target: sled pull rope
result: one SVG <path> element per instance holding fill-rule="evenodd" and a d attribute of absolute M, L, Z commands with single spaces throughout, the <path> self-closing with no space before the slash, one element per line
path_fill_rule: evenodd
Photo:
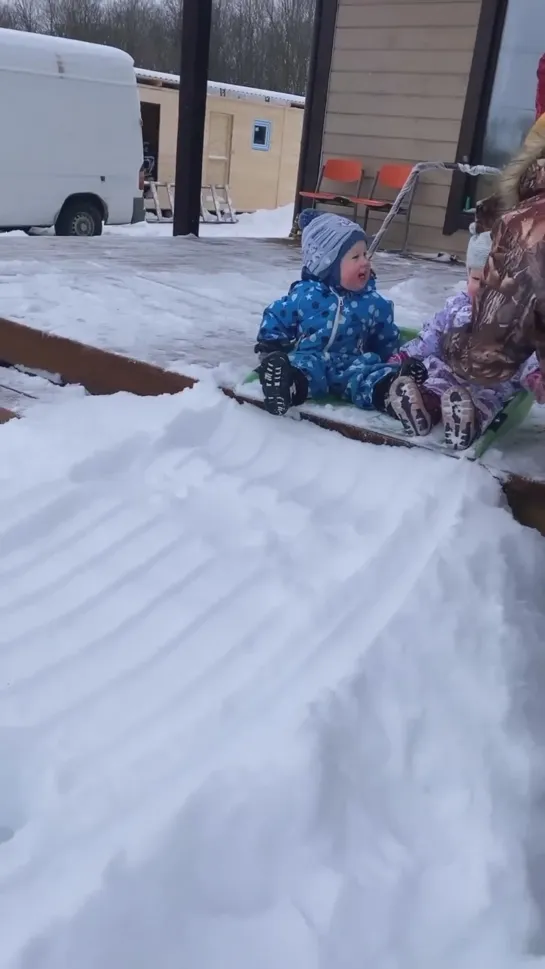
<path fill-rule="evenodd" d="M 466 175 L 477 177 L 485 175 L 500 175 L 500 169 L 483 165 L 471 165 L 463 163 L 429 162 L 420 162 L 414 166 L 377 233 L 372 240 L 368 252 L 371 257 L 377 249 L 380 242 L 392 221 L 399 212 L 406 198 L 412 190 L 417 180 L 423 172 L 434 170 L 458 171 Z"/>

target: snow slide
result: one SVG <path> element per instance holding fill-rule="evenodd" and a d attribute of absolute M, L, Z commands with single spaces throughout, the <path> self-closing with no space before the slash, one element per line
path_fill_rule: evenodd
<path fill-rule="evenodd" d="M 517 969 L 540 943 L 538 828 L 540 707 L 545 542 L 510 519 L 496 481 L 481 467 L 420 452 L 365 446 L 292 420 L 278 420 L 225 399 L 215 388 L 201 384 L 175 398 L 78 398 L 33 408 L 25 420 L 4 426 L 0 434 L 0 967 L 7 969 L 435 969 Z"/>

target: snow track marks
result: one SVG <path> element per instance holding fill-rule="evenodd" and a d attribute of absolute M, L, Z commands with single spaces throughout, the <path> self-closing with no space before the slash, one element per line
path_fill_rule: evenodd
<path fill-rule="evenodd" d="M 531 764 L 522 724 L 508 734 L 514 632 L 507 645 L 499 632 L 513 620 L 501 612 L 505 573 L 495 571 L 475 641 L 456 597 L 472 612 L 482 600 L 482 552 L 502 557 L 522 532 L 499 507 L 500 488 L 485 471 L 470 464 L 353 443 L 322 431 L 240 407 L 201 383 L 179 397 L 74 400 L 69 409 L 34 408 L 23 427 L 2 429 L 0 488 L 0 748 L 13 798 L 0 800 L 0 824 L 14 832 L 0 847 L 0 967 L 67 969 L 71 965 L 137 969 L 151 958 L 159 969 L 177 965 L 278 968 L 264 956 L 269 947 L 286 969 L 396 967 L 399 893 L 406 889 L 414 920 L 423 919 L 446 866 L 458 864 L 460 880 L 450 903 L 460 916 L 433 936 L 428 949 L 412 923 L 404 921 L 404 969 L 425 969 L 439 958 L 445 967 L 474 968 L 465 942 L 462 962 L 448 961 L 447 941 L 456 947 L 480 911 L 466 884 L 472 865 L 455 840 L 464 825 L 491 842 L 471 863 L 486 885 L 495 851 L 504 851 L 513 887 L 510 919 L 498 916 L 487 952 L 519 945 L 527 910 L 520 840 L 511 821 L 526 818 L 527 803 L 515 792 L 494 833 L 479 806 L 497 784 L 523 783 Z M 145 864 L 155 925 L 163 924 L 167 909 L 181 907 L 168 954 L 153 958 L 154 928 L 139 925 L 142 911 L 130 915 L 139 944 L 131 951 L 126 932 L 98 932 L 90 948 L 77 933 L 102 903 L 113 912 L 108 886 L 90 903 L 114 857 L 124 850 L 132 864 Z M 489 705 L 470 695 L 461 714 L 436 654 L 442 649 L 452 677 L 466 685 L 490 672 Z M 161 881 L 166 859 L 161 840 L 173 824 L 190 852 L 174 880 Z M 434 855 L 423 848 L 422 828 L 435 833 L 445 809 L 440 797 L 452 786 L 452 839 Z M 446 708 L 454 779 L 445 776 L 429 727 L 437 734 Z M 457 760 L 460 743 L 483 728 L 495 764 L 481 777 L 485 746 L 476 741 L 474 755 Z M 362 936 L 360 923 L 372 871 L 381 915 Z M 233 797 L 245 816 L 252 852 L 228 809 Z M 277 861 L 262 862 L 263 836 L 276 844 Z M 235 907 L 245 924 L 226 929 L 223 914 Z M 28 940 L 50 930 L 41 944 L 17 961 Z M 142 875 L 121 873 L 130 898 Z M 326 878 L 329 909 L 311 887 Z M 539 558 L 542 540 L 527 533 L 527 549 Z M 474 808 L 460 794 L 469 784 L 478 803 Z M 250 926 L 252 905 L 259 910 L 260 933 Z M 217 933 L 231 940 L 221 950 L 209 941 Z M 441 625 L 443 642 L 429 634 L 430 622 Z M 280 929 L 278 906 L 283 898 L 287 922 Z M 410 820 L 399 813 L 405 795 Z M 391 875 L 380 874 L 380 854 Z M 268 777 L 264 798 L 258 778 Z"/>

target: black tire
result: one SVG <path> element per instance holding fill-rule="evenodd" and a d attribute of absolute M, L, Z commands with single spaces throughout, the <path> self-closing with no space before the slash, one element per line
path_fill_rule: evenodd
<path fill-rule="evenodd" d="M 62 236 L 90 237 L 102 235 L 103 216 L 97 204 L 91 201 L 83 200 L 73 200 L 66 203 L 63 207 L 57 219 L 55 226 L 55 235 Z"/>

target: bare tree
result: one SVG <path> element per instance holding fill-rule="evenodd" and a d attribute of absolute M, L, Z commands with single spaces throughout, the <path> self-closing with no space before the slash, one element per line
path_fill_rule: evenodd
<path fill-rule="evenodd" d="M 0 27 L 4 28 L 13 29 L 19 27 L 12 4 L 5 2 L 0 3 Z"/>
<path fill-rule="evenodd" d="M 308 69 L 315 0 L 213 0 L 213 11 L 209 77 L 213 80 L 299 94 L 304 94 Z M 179 73 L 180 45 L 183 0 L 102 0 L 0 0 L 0 26 L 113 45 L 129 52 L 138 66 L 170 73 Z"/>
<path fill-rule="evenodd" d="M 42 17 L 41 0 L 15 0 L 13 7 L 14 15 L 17 27 L 26 31 L 36 32 L 41 30 L 42 22 L 41 24 Z"/>

